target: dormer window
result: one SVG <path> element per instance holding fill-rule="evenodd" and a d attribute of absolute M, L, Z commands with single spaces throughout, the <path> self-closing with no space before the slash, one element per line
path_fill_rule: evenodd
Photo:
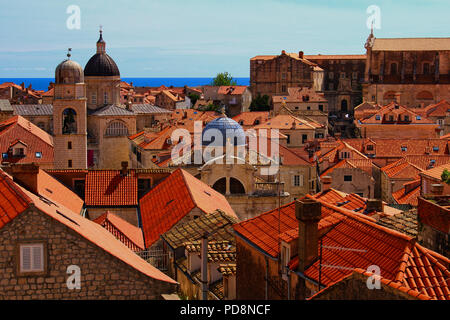
<path fill-rule="evenodd" d="M 35 155 L 36 158 L 42 158 L 42 153 L 40 152 L 36 152 Z"/>
<path fill-rule="evenodd" d="M 434 146 L 433 149 L 433 151 L 438 152 L 439 151 L 439 147 L 438 146 Z"/>
<path fill-rule="evenodd" d="M 401 151 L 406 152 L 407 151 L 407 147 L 405 146 L 401 146 Z"/>
<path fill-rule="evenodd" d="M 417 120 L 421 120 L 421 116 L 416 116 L 416 118 Z"/>
<path fill-rule="evenodd" d="M 382 119 L 381 118 L 380 115 L 376 115 L 375 119 L 378 120 Z"/>
<path fill-rule="evenodd" d="M 372 145 L 367 145 L 367 150 L 369 151 L 373 151 L 374 150 L 374 146 Z"/>

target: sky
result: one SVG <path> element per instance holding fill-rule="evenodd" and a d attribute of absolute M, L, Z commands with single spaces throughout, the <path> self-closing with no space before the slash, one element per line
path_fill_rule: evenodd
<path fill-rule="evenodd" d="M 55 67 L 66 58 L 67 48 L 72 48 L 72 59 L 84 66 L 94 53 L 100 24 L 102 27 L 107 53 L 115 60 L 123 77 L 212 77 L 221 72 L 227 71 L 234 77 L 249 77 L 249 59 L 255 55 L 280 54 L 283 49 L 289 52 L 303 51 L 307 54 L 364 54 L 364 43 L 370 31 L 366 22 L 375 16 L 373 11 L 367 12 L 369 6 L 377 6 L 380 13 L 374 25 L 374 36 L 382 38 L 409 37 L 448 37 L 450 28 L 449 14 L 450 0 L 370 0 L 309 0 L 131 0 L 24 0 L 18 1 L 0 0 L 0 78 L 13 77 L 53 77 Z M 72 5 L 79 9 L 79 15 L 69 9 Z"/>

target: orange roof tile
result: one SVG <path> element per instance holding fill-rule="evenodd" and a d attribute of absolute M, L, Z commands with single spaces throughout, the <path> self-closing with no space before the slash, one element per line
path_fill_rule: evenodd
<path fill-rule="evenodd" d="M 267 121 L 269 118 L 269 112 L 267 111 L 262 111 L 258 112 L 243 112 L 238 115 L 232 118 L 232 119 L 240 124 L 240 125 L 245 126 L 253 126 L 257 124 L 256 122 L 259 121 L 259 123 L 263 123 Z"/>
<path fill-rule="evenodd" d="M 242 95 L 248 87 L 246 86 L 220 86 L 218 89 L 217 93 L 219 94 L 230 95 Z"/>
<path fill-rule="evenodd" d="M 85 189 L 85 202 L 87 206 L 138 206 L 137 178 L 135 170 L 128 170 L 128 174 L 126 176 L 122 176 L 120 170 L 89 170 L 86 176 Z"/>
<path fill-rule="evenodd" d="M 335 169 L 340 168 L 357 168 L 362 170 L 369 174 L 371 177 L 372 173 L 372 160 L 370 159 L 343 159 L 335 165 L 331 167 L 326 170 L 321 174 L 320 173 L 320 177 L 326 176 L 332 173 Z"/>
<path fill-rule="evenodd" d="M 450 161 L 448 161 L 448 162 L 444 164 L 430 169 L 422 172 L 421 175 L 432 178 L 436 180 L 441 180 L 441 176 L 443 172 L 445 169 L 449 170 L 450 168 Z"/>
<path fill-rule="evenodd" d="M 224 196 L 190 174 L 182 169 L 177 169 L 168 177 L 160 183 L 140 199 L 140 208 L 146 248 L 150 247 L 154 242 L 158 240 L 160 235 L 168 231 L 194 208 L 198 208 L 205 214 L 213 213 L 216 209 L 220 209 L 227 214 L 237 219 L 237 217 L 235 213 Z"/>
<path fill-rule="evenodd" d="M 143 234 L 141 229 L 129 223 L 121 218 L 117 215 L 108 211 L 106 212 L 94 220 L 94 221 L 102 226 L 110 232 L 128 247 L 134 251 L 139 251 L 145 249 Z"/>
<path fill-rule="evenodd" d="M 2 160 L 11 163 L 29 163 L 33 162 L 40 163 L 53 163 L 54 157 L 54 153 L 53 140 L 52 136 L 21 116 L 17 115 L 0 123 L 0 151 L 3 153 L 8 153 L 11 143 L 19 139 L 27 145 L 26 153 L 24 157 L 16 157 L 8 156 L 8 159 L 4 159 Z M 36 152 L 41 152 L 41 157 L 36 157 Z"/>
<path fill-rule="evenodd" d="M 285 130 L 296 128 L 294 129 L 300 130 L 321 128 L 324 126 L 314 121 L 309 121 L 292 115 L 286 114 L 281 114 L 276 116 L 261 124 L 254 126 L 254 129 L 280 129 L 278 130 L 287 129 Z"/>
<path fill-rule="evenodd" d="M 8 211 L 8 216 L 1 216 L 0 224 L 0 228 L 22 213 L 31 203 L 39 210 L 71 229 L 87 240 L 124 262 L 133 268 L 147 276 L 158 280 L 175 284 L 175 281 L 157 269 L 130 250 L 121 242 L 105 229 L 96 223 L 87 219 L 65 207 L 59 203 L 52 203 L 45 201 L 41 198 L 16 184 L 12 180 L 7 174 L 0 170 L 0 214 Z M 9 206 L 14 204 L 14 210 Z"/>
<path fill-rule="evenodd" d="M 418 198 L 420 195 L 420 178 L 419 180 L 415 180 L 407 183 L 401 188 L 392 194 L 393 199 L 399 204 L 409 204 L 409 205 L 417 207 L 418 203 Z"/>

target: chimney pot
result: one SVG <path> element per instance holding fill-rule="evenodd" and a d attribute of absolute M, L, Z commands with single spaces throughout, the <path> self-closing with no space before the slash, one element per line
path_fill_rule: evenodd
<path fill-rule="evenodd" d="M 332 177 L 330 176 L 326 176 L 322 177 L 322 184 L 323 190 L 321 191 L 325 191 L 330 189 L 332 181 Z"/>
<path fill-rule="evenodd" d="M 35 194 L 38 194 L 38 183 L 39 165 L 36 163 L 29 163 L 25 164 L 15 164 L 11 166 L 10 171 L 14 181 L 18 182 L 26 188 Z"/>
<path fill-rule="evenodd" d="M 379 212 L 383 212 L 383 204 L 382 200 L 376 199 L 368 199 L 366 205 L 366 211 L 368 212 L 372 212 L 374 211 Z"/>
<path fill-rule="evenodd" d="M 303 59 L 304 53 L 303 51 L 299 51 L 299 58 L 302 59 Z"/>
<path fill-rule="evenodd" d="M 128 163 L 127 161 L 123 161 L 122 163 L 121 161 L 121 167 L 122 167 L 121 171 L 121 175 L 126 176 L 128 173 Z"/>

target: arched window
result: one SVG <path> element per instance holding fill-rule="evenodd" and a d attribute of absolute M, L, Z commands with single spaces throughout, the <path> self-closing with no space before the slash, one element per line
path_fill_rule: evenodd
<path fill-rule="evenodd" d="M 218 180 L 213 184 L 213 189 L 217 191 L 222 194 L 225 194 L 226 192 L 226 178 L 222 178 Z"/>
<path fill-rule="evenodd" d="M 232 177 L 230 177 L 230 193 L 233 194 L 245 194 L 245 189 L 243 185 L 239 180 Z"/>
<path fill-rule="evenodd" d="M 63 116 L 62 133 L 65 134 L 72 134 L 77 133 L 76 113 L 74 109 L 70 108 L 68 108 L 63 111 Z"/>
<path fill-rule="evenodd" d="M 105 135 L 108 136 L 127 136 L 128 134 L 128 130 L 125 124 L 121 121 L 114 121 L 110 122 L 106 130 Z"/>

